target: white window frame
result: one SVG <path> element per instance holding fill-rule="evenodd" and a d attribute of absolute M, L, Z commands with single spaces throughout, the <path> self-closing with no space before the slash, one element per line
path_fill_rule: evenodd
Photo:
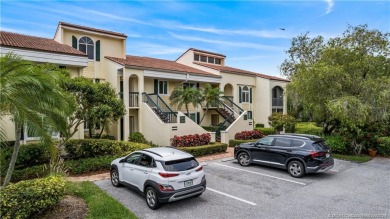
<path fill-rule="evenodd" d="M 24 125 L 24 132 L 23 130 L 24 139 L 27 141 L 36 140 L 40 140 L 41 137 L 33 136 L 29 137 L 28 134 L 28 126 L 26 125 Z M 52 139 L 59 139 L 60 137 L 60 132 L 56 131 L 58 132 L 53 131 L 52 133 L 51 131 L 51 135 Z M 44 122 L 43 119 L 43 115 L 42 118 L 42 123 Z"/>
<path fill-rule="evenodd" d="M 241 102 L 244 103 L 250 103 L 250 90 L 249 86 L 241 86 Z M 246 88 L 249 90 L 244 90 L 244 88 Z"/>
<path fill-rule="evenodd" d="M 96 58 L 96 51 L 95 53 L 96 47 L 95 42 L 91 37 L 87 36 L 83 36 L 79 38 L 78 41 L 77 46 L 79 51 L 81 51 L 80 48 L 80 44 L 85 45 L 86 47 L 86 52 L 85 52 L 87 55 L 88 56 L 88 53 L 87 54 L 88 50 L 88 45 L 93 45 L 93 59 L 88 58 L 90 57 L 87 58 L 90 60 L 95 60 Z M 92 41 L 92 44 L 85 43 L 81 43 L 80 40 L 85 37 L 88 38 Z"/>
<path fill-rule="evenodd" d="M 168 95 L 169 91 L 168 93 L 169 89 L 169 84 L 167 80 L 158 80 L 158 94 L 161 95 Z M 163 89 L 163 93 L 160 93 L 160 82 L 163 82 L 163 87 L 164 85 L 164 81 L 166 84 L 166 93 L 164 93 L 164 86 Z"/>

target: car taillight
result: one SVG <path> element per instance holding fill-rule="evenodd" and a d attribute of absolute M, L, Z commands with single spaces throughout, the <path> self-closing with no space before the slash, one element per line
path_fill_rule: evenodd
<path fill-rule="evenodd" d="M 162 191 L 173 191 L 174 189 L 172 186 L 168 185 L 159 185 L 159 189 Z"/>
<path fill-rule="evenodd" d="M 158 174 L 163 177 L 166 178 L 178 176 L 180 174 L 174 173 L 163 173 L 159 172 Z"/>
<path fill-rule="evenodd" d="M 324 156 L 326 153 L 324 152 L 311 152 L 311 156 L 312 158 Z"/>
<path fill-rule="evenodd" d="M 203 168 L 201 165 L 197 170 L 196 168 L 196 172 L 198 172 L 202 170 Z"/>

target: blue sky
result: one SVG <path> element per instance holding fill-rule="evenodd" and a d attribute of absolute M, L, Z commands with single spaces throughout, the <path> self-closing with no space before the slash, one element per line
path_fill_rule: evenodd
<path fill-rule="evenodd" d="M 174 60 L 190 47 L 226 54 L 226 65 L 270 75 L 280 76 L 279 66 L 287 56 L 284 51 L 289 50 L 291 38 L 305 32 L 313 36 L 321 35 L 327 38 L 338 36 L 345 30 L 348 24 L 354 25 L 368 24 L 369 28 L 378 29 L 384 32 L 390 32 L 390 1 L 341 1 L 328 0 L 324 1 L 1 1 L 1 26 L 2 30 L 49 38 L 53 37 L 59 20 L 61 21 L 124 33 L 128 35 L 127 44 L 127 54 Z M 285 27 L 285 31 L 278 29 Z"/>

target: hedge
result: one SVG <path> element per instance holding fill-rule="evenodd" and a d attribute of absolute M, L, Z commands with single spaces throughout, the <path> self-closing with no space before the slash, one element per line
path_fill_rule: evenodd
<path fill-rule="evenodd" d="M 254 139 L 250 140 L 229 140 L 229 147 L 235 147 L 235 146 L 240 144 L 243 143 L 248 143 L 257 141 L 259 139 Z"/>
<path fill-rule="evenodd" d="M 187 135 L 180 136 L 176 136 L 176 135 L 172 138 L 170 140 L 172 146 L 175 147 L 189 147 L 198 146 L 207 145 L 210 143 L 211 139 L 211 134 L 209 133 L 205 133 L 201 134 Z"/>
<path fill-rule="evenodd" d="M 68 170 L 70 174 L 74 175 L 87 173 L 90 172 L 106 170 L 110 170 L 110 165 L 113 160 L 118 158 L 122 156 L 108 155 L 106 156 L 97 157 L 91 158 L 87 158 L 76 160 L 69 160 L 65 161 L 65 166 Z"/>
<path fill-rule="evenodd" d="M 203 146 L 185 147 L 179 147 L 177 148 L 191 154 L 196 157 L 201 156 L 218 153 L 225 152 L 226 152 L 227 148 L 227 144 L 219 143 L 214 143 L 212 144 Z"/>
<path fill-rule="evenodd" d="M 15 169 L 19 169 L 21 168 L 28 167 L 45 163 L 49 163 L 51 156 L 50 150 L 50 146 L 42 143 L 30 143 L 32 144 L 21 145 L 19 151 L 16 163 L 15 165 Z M 1 172 L 5 171 L 7 168 L 11 159 L 13 151 L 13 146 L 8 148 L 2 149 L 0 151 Z"/>
<path fill-rule="evenodd" d="M 98 139 L 79 139 L 77 140 L 70 140 L 65 144 L 65 148 L 67 152 L 69 157 L 74 159 L 81 158 L 87 158 L 103 156 L 110 155 L 115 155 L 120 154 L 126 152 L 144 149 L 150 147 L 149 145 L 140 143 L 119 141 L 114 140 Z"/>
<path fill-rule="evenodd" d="M 1 212 L 1 218 L 7 219 L 16 218 L 22 219 L 27 218 L 32 218 L 39 213 L 56 205 L 64 195 L 65 191 L 65 180 L 60 177 L 50 176 L 50 177 L 33 180 L 22 181 L 15 184 L 11 184 L 0 191 L 0 198 L 1 202 L 0 206 Z"/>
<path fill-rule="evenodd" d="M 334 136 L 325 136 L 324 138 L 326 142 L 330 147 L 332 151 L 332 152 L 340 154 L 348 154 L 348 144 L 344 139 L 344 137 L 336 135 Z"/>
<path fill-rule="evenodd" d="M 315 125 L 315 123 L 311 122 L 300 122 L 302 123 L 297 123 L 295 129 L 295 133 L 304 134 L 315 135 L 320 136 L 322 133 L 322 128 Z"/>
<path fill-rule="evenodd" d="M 234 138 L 237 140 L 247 140 L 258 139 L 264 137 L 264 135 L 262 131 L 256 130 L 251 130 L 249 131 L 243 131 L 236 133 Z"/>
<path fill-rule="evenodd" d="M 253 130 L 257 130 L 262 132 L 265 136 L 268 135 L 276 134 L 276 131 L 272 128 L 256 128 Z"/>
<path fill-rule="evenodd" d="M 390 136 L 386 137 L 380 137 L 378 140 L 378 144 L 377 149 L 379 154 L 386 156 L 390 156 Z"/>

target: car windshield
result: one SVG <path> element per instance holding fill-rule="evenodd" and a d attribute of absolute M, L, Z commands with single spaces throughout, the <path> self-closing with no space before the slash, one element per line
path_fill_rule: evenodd
<path fill-rule="evenodd" d="M 163 166 L 166 171 L 183 171 L 187 170 L 192 169 L 198 166 L 200 164 L 194 159 L 196 158 L 188 158 L 186 159 L 176 160 L 170 161 L 166 161 Z"/>
<path fill-rule="evenodd" d="M 313 146 L 317 151 L 326 150 L 330 149 L 330 148 L 326 143 L 325 141 L 319 141 L 314 143 L 313 142 Z"/>

